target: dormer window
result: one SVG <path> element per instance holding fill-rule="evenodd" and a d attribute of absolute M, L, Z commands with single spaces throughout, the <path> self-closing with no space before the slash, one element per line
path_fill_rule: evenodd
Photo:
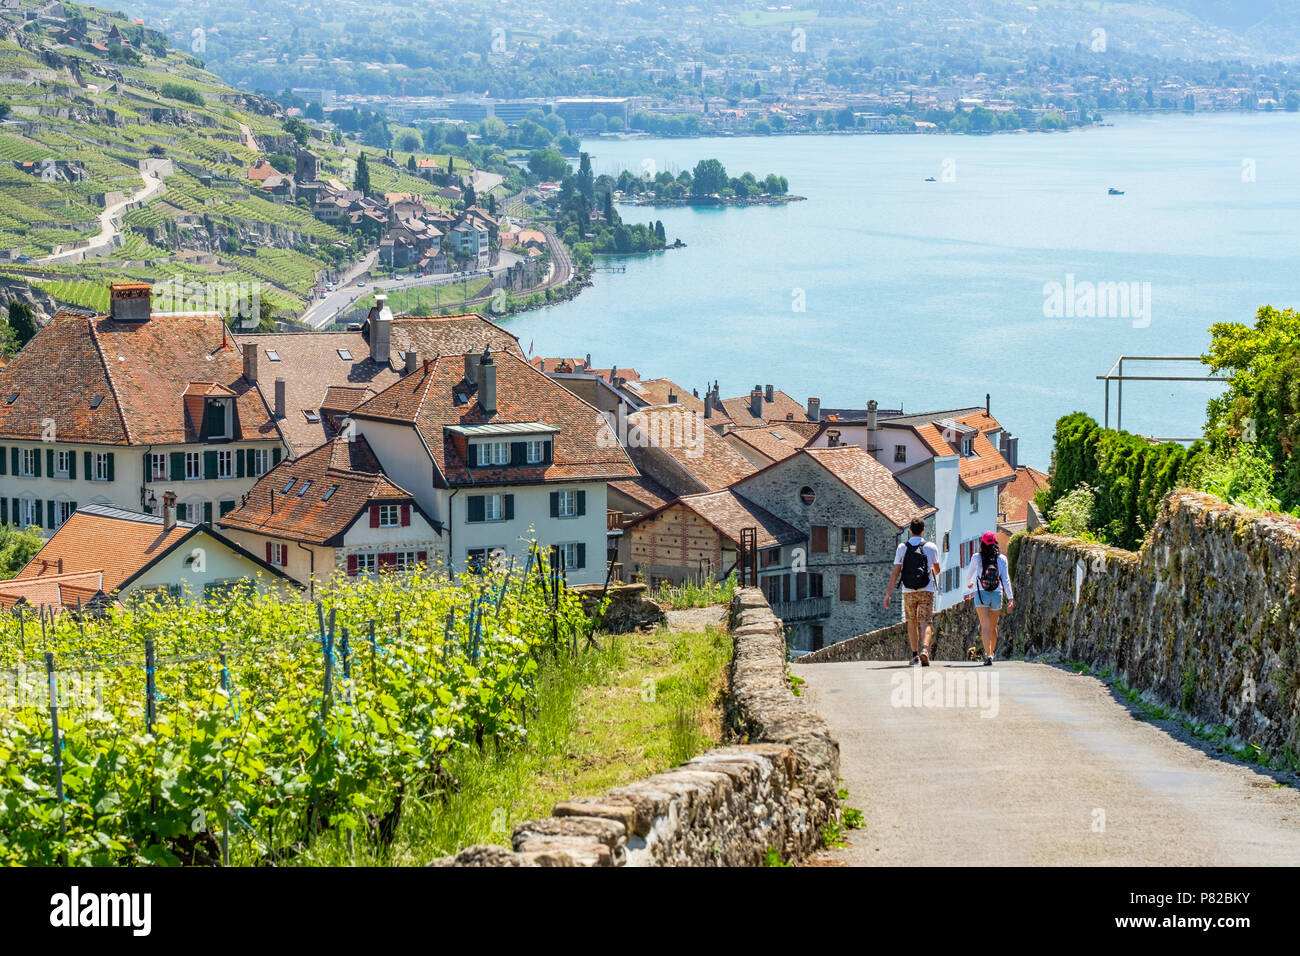
<path fill-rule="evenodd" d="M 961 441 L 961 455 L 964 457 L 970 457 L 973 453 L 973 446 L 974 436 L 964 436 Z"/>
<path fill-rule="evenodd" d="M 225 398 L 208 398 L 204 400 L 203 436 L 204 440 L 222 440 L 231 438 L 233 433 L 232 422 L 233 415 L 232 404 L 230 400 Z"/>

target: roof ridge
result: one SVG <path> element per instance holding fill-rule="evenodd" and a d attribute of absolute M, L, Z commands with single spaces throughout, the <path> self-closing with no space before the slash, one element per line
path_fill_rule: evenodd
<path fill-rule="evenodd" d="M 134 444 L 127 416 L 123 413 L 121 403 L 117 394 L 117 387 L 113 377 L 111 367 L 104 354 L 103 347 L 100 341 L 96 323 L 99 316 L 86 318 L 91 339 L 107 380 L 109 393 L 112 399 L 128 445 Z"/>

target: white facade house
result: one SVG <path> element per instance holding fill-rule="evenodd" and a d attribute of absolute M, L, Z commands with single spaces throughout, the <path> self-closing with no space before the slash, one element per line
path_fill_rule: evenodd
<path fill-rule="evenodd" d="M 965 585 L 961 572 L 984 532 L 998 530 L 998 490 L 1015 476 L 1014 468 L 997 449 L 1003 444 L 1003 427 L 981 406 L 923 414 L 873 419 L 874 403 L 869 403 L 867 420 L 824 422 L 808 447 L 858 446 L 866 449 L 902 483 L 935 506 L 933 537 L 940 550 L 941 577 L 936 586 L 936 610 L 952 606 L 964 599 Z"/>

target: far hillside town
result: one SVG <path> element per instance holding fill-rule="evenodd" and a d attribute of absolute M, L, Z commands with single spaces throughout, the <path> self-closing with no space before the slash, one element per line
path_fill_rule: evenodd
<path fill-rule="evenodd" d="M 919 516 L 942 553 L 937 610 L 963 599 L 962 570 L 985 531 L 1008 536 L 1041 520 L 1031 501 L 1047 476 L 1019 464 L 1018 439 L 998 420 L 989 395 L 968 407 L 937 410 L 825 406 L 817 396 L 800 401 L 770 384 L 724 399 L 716 382 L 696 388 L 584 357 L 528 357 L 513 334 L 479 315 L 394 316 L 381 292 L 363 324 L 344 331 L 248 333 L 231 330 L 218 314 L 156 311 L 149 283 L 112 284 L 107 315 L 62 310 L 0 372 L 0 523 L 41 528 L 46 544 L 15 578 L 0 583 L 0 606 L 59 614 L 126 600 L 139 591 L 202 601 L 245 579 L 262 589 L 297 589 L 310 595 L 333 575 L 354 577 L 426 567 L 460 571 L 524 558 L 536 542 L 549 549 L 570 584 L 717 582 L 732 577 L 758 585 L 789 627 L 792 650 L 809 651 L 898 621 L 900 611 L 882 608 L 896 546 Z"/>

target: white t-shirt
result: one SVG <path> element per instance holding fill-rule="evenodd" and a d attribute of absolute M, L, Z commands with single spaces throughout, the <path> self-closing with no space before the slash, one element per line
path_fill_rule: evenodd
<path fill-rule="evenodd" d="M 929 582 L 926 587 L 919 589 L 914 589 L 903 586 L 902 591 L 907 592 L 918 590 L 934 592 L 936 590 L 933 572 L 934 565 L 940 562 L 940 553 L 937 545 L 933 542 L 924 542 L 923 537 L 913 536 L 907 540 L 906 544 L 900 544 L 897 548 L 894 562 L 895 566 L 902 566 L 907 549 L 907 544 L 916 545 L 924 543 L 923 550 L 927 558 L 927 564 L 926 569 L 929 574 Z"/>
<path fill-rule="evenodd" d="M 968 562 L 965 575 L 967 590 L 974 590 L 979 584 L 979 580 L 983 567 L 981 558 L 977 549 Z M 1014 597 L 1009 576 L 1007 556 L 999 553 L 998 560 L 998 568 L 1001 585 L 1005 592 L 1007 600 L 1014 600 Z"/>

